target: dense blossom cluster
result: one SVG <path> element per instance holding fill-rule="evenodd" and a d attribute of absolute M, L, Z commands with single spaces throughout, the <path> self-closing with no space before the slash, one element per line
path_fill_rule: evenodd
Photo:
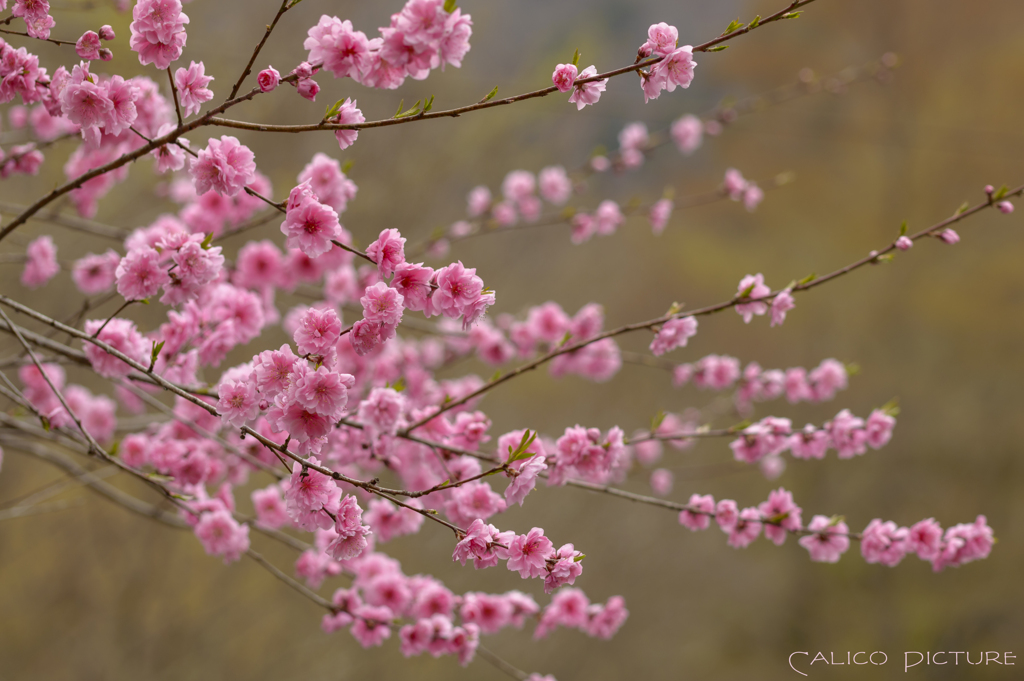
<path fill-rule="evenodd" d="M 722 129 L 718 121 L 685 114 L 658 141 L 643 122 L 629 123 L 618 134 L 618 150 L 571 172 L 561 165 L 509 172 L 495 192 L 482 184 L 469 191 L 465 216 L 421 252 L 394 226 L 358 235 L 370 243 L 362 252 L 340 219 L 359 190 L 339 160 L 318 152 L 296 177 L 287 198 L 277 195 L 246 142 L 225 134 L 192 144 L 186 137 L 210 122 L 199 113 L 215 96 L 203 61 L 172 68 L 185 52 L 188 19 L 180 0 L 137 0 L 132 7 L 129 44 L 141 64 L 167 73 L 158 80 L 92 72 L 111 59 L 112 26 L 87 31 L 73 44 L 76 60 L 49 71 L 32 52 L 0 40 L 0 103 L 15 102 L 7 121 L 33 140 L 0 153 L 0 176 L 37 173 L 44 160 L 40 147 L 65 137 L 81 140 L 64 165 L 68 198 L 81 216 L 94 217 L 100 200 L 127 177 L 130 159 L 143 158 L 161 176 L 160 196 L 178 207 L 129 233 L 118 250 L 84 254 L 63 267 L 87 302 L 77 320 L 81 345 L 64 354 L 112 384 L 116 400 L 67 381 L 65 369 L 51 358 L 19 366 L 20 404 L 60 437 L 75 432 L 77 422 L 114 462 L 161 488 L 208 554 L 232 562 L 251 552 L 250 533 L 265 533 L 301 547 L 293 571 L 313 591 L 335 576 L 351 582 L 334 592 L 321 626 L 326 633 L 346 628 L 363 647 L 380 646 L 396 632 L 402 655 L 451 655 L 464 665 L 474 658 L 482 636 L 532 623 L 537 640 L 564 626 L 608 640 L 629 617 L 621 595 L 594 604 L 577 586 L 586 556 L 570 542 L 556 547 L 543 528 L 499 530 L 492 520 L 527 501 L 543 479 L 547 488 L 575 485 L 596 489 L 628 480 L 636 464 L 650 470 L 668 448 L 688 450 L 704 435 L 737 436 L 730 444 L 735 460 L 759 464 L 769 479 L 781 475 L 786 450 L 798 459 L 822 459 L 830 447 L 844 460 L 888 444 L 895 424 L 893 407 L 873 410 L 865 420 L 844 409 L 824 425 L 794 429 L 789 418 L 769 416 L 737 429 L 713 432 L 701 412 L 661 413 L 647 430 L 572 425 L 552 437 L 517 428 L 498 436 L 480 402 L 484 392 L 504 380 L 499 372 L 489 383 L 474 373 L 444 379 L 439 371 L 471 356 L 492 368 L 527 360 L 511 377 L 547 362 L 551 374 L 607 382 L 621 370 L 624 355 L 614 337 L 628 330 L 652 330 L 649 350 L 656 358 L 686 346 L 698 331 L 698 317 L 675 305 L 660 319 L 606 332 L 603 307 L 588 302 L 571 315 L 554 300 L 488 316 L 498 299 L 477 269 L 455 259 L 442 264 L 451 241 L 483 229 L 542 223 L 545 201 L 570 227 L 573 244 L 614 234 L 631 215 L 645 214 L 654 234 L 663 232 L 676 206 L 670 191 L 648 204 L 601 199 L 588 211 L 567 206 L 593 172 L 636 170 L 656 145 L 670 140 L 687 156 Z M 985 519 L 944 529 L 932 518 L 906 528 L 876 518 L 858 535 L 841 518 L 816 515 L 806 524 L 791 494 L 781 487 L 755 508 L 694 493 L 687 505 L 644 497 L 643 501 L 679 511 L 679 522 L 693 531 L 719 525 L 732 547 L 746 547 L 762 534 L 778 546 L 792 533 L 815 561 L 835 563 L 857 539 L 866 562 L 894 566 L 912 552 L 939 570 L 988 556 L 995 538 Z M 305 60 L 290 69 L 262 68 L 243 102 L 287 84 L 314 101 L 322 70 L 367 87 L 393 89 L 447 65 L 458 67 L 470 48 L 472 18 L 446 0 L 409 0 L 372 39 L 347 21 L 323 14 L 304 39 Z M 733 393 L 735 412 L 752 418 L 755 403 L 786 397 L 790 403 L 828 401 L 848 385 L 848 367 L 831 358 L 814 368 L 767 369 L 711 353 L 694 362 L 670 365 L 674 384 Z M 551 597 L 545 606 L 523 591 L 455 593 L 431 575 L 409 575 L 379 547 L 436 522 L 454 532 L 453 561 L 480 569 L 503 564 Z M 679 44 L 675 26 L 652 24 L 635 62 L 646 102 L 690 85 L 694 75 L 693 47 Z M 794 307 L 795 283 L 774 292 L 760 274 L 743 276 L 730 303 L 746 322 L 765 314 L 778 326 Z M 580 70 L 577 57 L 553 70 L 552 85 L 580 109 L 598 103 L 610 81 L 592 65 Z M 62 271 L 53 238 L 42 234 L 16 255 L 24 287 L 43 287 Z M 354 144 L 366 117 L 349 96 L 329 107 L 319 128 L 331 128 L 341 151 Z M 48 38 L 54 23 L 47 0 L 15 0 L 11 17 L 24 20 L 29 39 Z M 716 195 L 756 208 L 764 191 L 730 167 Z M 261 209 L 280 219 L 280 235 L 226 251 L 219 238 L 265 223 Z M 128 318 L 139 304 L 157 302 L 164 319 L 150 329 Z M 669 497 L 675 484 L 671 470 L 658 467 L 648 474 L 655 495 Z M 274 326 L 291 339 L 275 348 L 252 344 Z M 248 494 L 254 517 L 236 510 L 235 495 L 257 478 Z M 989 203 L 1008 215 L 1014 206 L 988 187 Z M 131 430 L 117 416 L 118 407 L 147 421 Z M 107 318 L 93 308 L 117 297 L 122 306 Z M 945 228 L 928 235 L 954 245 L 960 235 Z M 903 234 L 888 248 L 906 251 L 915 242 Z M 171 405 L 157 399 L 160 386 L 176 393 Z M 278 294 L 303 302 L 281 311 Z M 402 331 L 415 323 L 427 334 L 411 338 Z M 63 346 L 33 338 L 49 354 Z"/>
<path fill-rule="evenodd" d="M 679 513 L 679 522 L 692 531 L 707 530 L 713 519 L 722 531 L 728 535 L 728 544 L 736 548 L 746 547 L 762 534 L 777 545 L 782 545 L 789 534 L 799 535 L 799 545 L 807 549 L 813 561 L 835 563 L 849 549 L 852 537 L 860 540 L 862 554 L 866 561 L 894 567 L 908 554 L 916 554 L 923 560 L 931 562 L 936 572 L 987 557 L 994 543 L 993 533 L 984 516 L 979 516 L 974 523 L 956 525 L 943 532 L 941 526 L 932 518 L 918 522 L 910 528 L 898 528 L 894 522 L 874 518 L 859 536 L 854 536 L 842 518 L 815 515 L 805 527 L 802 522 L 802 510 L 794 501 L 791 493 L 781 487 L 769 494 L 768 500 L 755 507 L 739 509 L 735 501 L 726 498 L 716 503 L 711 495 L 693 494 L 685 508 Z"/>

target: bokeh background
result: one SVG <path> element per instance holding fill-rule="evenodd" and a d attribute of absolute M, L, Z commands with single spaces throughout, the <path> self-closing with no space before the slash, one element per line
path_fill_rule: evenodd
<path fill-rule="evenodd" d="M 753 468 L 733 467 L 726 441 L 710 441 L 662 460 L 676 475 L 675 500 L 699 491 L 753 505 L 780 484 L 793 491 L 806 515 L 842 513 L 857 531 L 877 516 L 907 525 L 933 515 L 946 527 L 985 514 L 1000 540 L 989 559 L 938 574 L 913 556 L 895 569 L 865 564 L 855 548 L 837 565 L 814 564 L 792 539 L 780 549 L 762 539 L 745 550 L 732 550 L 718 530 L 692 535 L 667 512 L 573 489 L 542 489 L 500 518 L 502 528 L 545 527 L 551 537 L 573 542 L 589 556 L 578 584 L 596 601 L 622 593 L 632 616 L 609 643 L 564 629 L 535 644 L 526 630 L 485 638 L 484 644 L 519 667 L 568 679 L 639 678 L 705 680 L 798 678 L 785 664 L 791 651 L 886 651 L 887 666 L 813 668 L 823 678 L 1013 679 L 1015 667 L 920 666 L 903 674 L 902 651 L 1007 651 L 1024 657 L 1024 503 L 1022 499 L 1024 251 L 1020 216 L 989 211 L 963 225 L 959 246 L 927 241 L 895 259 L 802 295 L 781 329 L 729 313 L 702 320 L 700 334 L 672 358 L 689 362 L 714 351 L 782 369 L 836 357 L 863 369 L 835 402 L 814 406 L 768 403 L 757 410 L 802 422 L 823 422 L 844 406 L 861 415 L 897 396 L 903 410 L 891 445 L 854 460 L 794 461 L 774 484 Z M 729 298 L 743 274 L 763 272 L 771 285 L 833 270 L 892 240 L 904 218 L 915 231 L 950 215 L 963 200 L 981 201 L 983 184 L 1023 183 L 1020 83 L 1024 80 L 1024 5 L 1017 1 L 871 0 L 855 3 L 819 0 L 799 19 L 759 29 L 721 53 L 699 56 L 694 85 L 645 105 L 634 78 L 613 79 L 598 105 L 578 113 L 561 95 L 463 117 L 362 132 L 356 146 L 340 154 L 331 135 L 242 135 L 281 197 L 316 151 L 349 161 L 360 192 L 342 221 L 362 245 L 390 226 L 416 241 L 463 216 L 465 192 L 480 182 L 496 190 L 507 170 L 560 163 L 575 168 L 632 120 L 659 130 L 683 113 L 706 112 L 726 96 L 744 97 L 792 82 L 802 67 L 827 75 L 895 51 L 901 61 L 891 80 L 805 97 L 740 119 L 687 159 L 664 147 L 636 174 L 597 177 L 576 204 L 591 209 L 600 198 L 656 198 L 668 184 L 682 196 L 714 190 L 728 166 L 758 180 L 791 170 L 796 182 L 771 192 L 754 214 L 729 201 L 677 212 L 661 238 L 637 219 L 612 236 L 573 247 L 563 226 L 492 235 L 455 245 L 450 255 L 478 268 L 506 313 L 555 298 L 571 313 L 591 300 L 604 304 L 608 325 L 655 317 L 676 300 L 696 306 Z M 450 659 L 400 658 L 396 641 L 365 652 L 344 632 L 326 636 L 319 630 L 320 611 L 248 560 L 224 567 L 191 536 L 136 517 L 79 489 L 85 503 L 63 512 L 0 521 L 0 679 L 501 679 L 504 675 L 479 659 L 463 670 Z M 541 87 L 575 49 L 602 70 L 630 62 L 650 23 L 665 21 L 680 27 L 681 42 L 699 43 L 721 32 L 730 21 L 778 10 L 779 1 L 463 0 L 474 21 L 473 47 L 464 64 L 394 92 L 375 92 L 325 75 L 316 105 L 284 90 L 231 111 L 233 117 L 280 123 L 320 120 L 325 102 L 352 95 L 369 119 L 392 115 L 398 102 L 435 94 L 435 109 L 478 100 L 496 84 L 502 96 Z M 494 392 L 484 401 L 495 435 L 524 426 L 555 435 L 572 423 L 640 429 L 656 412 L 706 406 L 715 396 L 689 387 L 676 390 L 663 370 L 628 364 L 606 385 L 534 372 Z M 277 0 L 198 0 L 186 6 L 191 22 L 185 59 L 205 60 L 216 94 L 224 95 L 277 7 Z M 474 571 L 451 563 L 450 536 L 428 526 L 387 546 L 408 574 L 433 572 L 455 590 L 541 589 L 504 570 Z M 339 15 L 371 35 L 401 3 L 306 0 L 286 16 L 258 62 L 287 70 L 303 58 L 304 31 L 324 12 Z M 153 176 L 146 160 L 101 205 L 97 219 L 126 229 L 142 226 L 174 205 L 150 199 Z M 64 39 L 109 22 L 118 32 L 113 65 L 123 74 L 144 72 L 127 48 L 129 17 L 100 5 L 95 13 L 58 11 L 55 35 Z M 60 318 L 81 305 L 65 271 L 40 292 L 22 289 L 17 265 L 0 265 L 0 289 Z M 60 477 L 57 470 L 9 451 L 0 478 L 0 505 Z M 24 204 L 59 182 L 68 146 L 52 150 L 40 176 L 2 181 L 2 200 Z M 35 221 L 2 244 L 12 254 L 41 232 L 54 234 L 64 260 L 108 245 Z M 255 546 L 287 570 L 294 555 L 257 537 Z M 282 340 L 276 328 L 237 355 L 237 361 Z M 157 311 L 132 308 L 131 315 L 145 330 L 158 323 Z M 623 338 L 623 349 L 644 351 L 649 335 Z M 62 53 L 32 44 L 52 71 Z M 647 472 L 635 471 L 626 487 L 647 492 Z M 275 221 L 253 236 L 281 239 Z M 18 352 L 12 338 L 2 337 L 0 357 Z M 243 242 L 238 237 L 223 244 L 229 257 Z M 70 379 L 89 384 L 85 373 L 71 369 Z"/>

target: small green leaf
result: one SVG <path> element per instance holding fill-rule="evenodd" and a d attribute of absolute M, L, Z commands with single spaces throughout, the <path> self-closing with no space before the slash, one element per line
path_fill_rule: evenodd
<path fill-rule="evenodd" d="M 51 424 L 49 418 L 44 415 L 40 415 L 40 420 L 42 426 L 46 432 L 50 432 L 51 428 Z"/>
<path fill-rule="evenodd" d="M 1009 190 L 1009 189 L 1005 184 L 993 194 L 992 199 L 994 201 L 1000 200 L 1005 197 Z"/>
<path fill-rule="evenodd" d="M 846 517 L 839 515 L 835 515 L 830 518 L 829 523 L 829 527 L 833 527 L 844 521 Z"/>
<path fill-rule="evenodd" d="M 802 286 L 814 281 L 817 277 L 816 273 L 812 273 L 800 280 L 797 284 Z"/>
<path fill-rule="evenodd" d="M 400 393 L 406 389 L 406 385 L 404 379 L 404 377 L 400 377 L 391 388 Z"/>
<path fill-rule="evenodd" d="M 439 489 L 447 487 L 451 483 L 450 479 L 451 478 L 447 479 L 441 483 L 435 486 Z"/>
<path fill-rule="evenodd" d="M 421 112 L 421 108 L 422 100 L 417 100 L 416 104 L 408 110 L 404 112 L 401 112 L 392 117 L 397 119 L 409 117 L 419 114 Z"/>
<path fill-rule="evenodd" d="M 762 16 L 758 15 L 750 22 L 749 27 L 751 29 L 753 29 L 760 25 L 761 17 Z"/>
<path fill-rule="evenodd" d="M 214 236 L 213 232 L 207 234 L 203 241 L 201 242 L 201 246 L 204 250 L 208 250 L 211 246 L 213 241 Z"/>
<path fill-rule="evenodd" d="M 706 50 L 706 52 L 718 52 L 726 50 L 730 46 L 726 45 L 716 45 L 718 46 L 711 47 Z"/>
<path fill-rule="evenodd" d="M 655 416 L 651 420 L 651 426 L 650 430 L 653 434 L 664 421 L 667 415 L 663 410 L 659 410 Z"/>
<path fill-rule="evenodd" d="M 431 95 L 425 104 L 423 108 L 423 112 L 425 113 L 431 110 L 434 99 L 434 95 Z"/>
<path fill-rule="evenodd" d="M 799 17 L 803 13 L 799 11 L 794 12 L 790 12 L 785 14 L 780 17 L 780 19 L 794 19 Z"/>
<path fill-rule="evenodd" d="M 534 452 L 527 451 L 537 436 L 537 432 L 533 431 L 525 430 L 518 446 L 513 450 L 511 446 L 508 447 L 509 455 L 505 463 L 512 463 L 516 461 L 534 456 Z"/>
<path fill-rule="evenodd" d="M 875 261 L 880 263 L 889 262 L 893 260 L 895 255 L 894 253 L 888 253 L 876 256 Z"/>
<path fill-rule="evenodd" d="M 737 29 L 743 26 L 742 22 L 737 20 L 733 20 L 726 28 L 722 35 L 725 35 L 731 33 Z"/>
<path fill-rule="evenodd" d="M 404 99 L 400 99 L 400 102 L 393 118 L 397 118 L 402 111 L 404 104 Z"/>
<path fill-rule="evenodd" d="M 326 109 L 324 119 L 329 119 L 335 116 L 339 112 L 344 100 L 340 99 Z"/>
<path fill-rule="evenodd" d="M 492 383 L 496 381 L 501 378 L 502 374 L 501 370 L 497 370 L 491 377 L 488 382 Z"/>
<path fill-rule="evenodd" d="M 151 350 L 151 360 L 154 364 L 164 346 L 165 341 L 161 341 L 158 343 L 153 340 Z"/>
<path fill-rule="evenodd" d="M 959 215 L 966 211 L 969 207 L 969 203 L 965 200 L 960 206 L 955 213 L 955 215 Z"/>
<path fill-rule="evenodd" d="M 354 159 L 348 159 L 342 166 L 342 172 L 347 174 L 351 169 L 354 165 Z"/>
<path fill-rule="evenodd" d="M 559 342 L 557 347 L 563 347 L 569 342 L 572 337 L 571 332 L 566 332 L 562 339 Z"/>
<path fill-rule="evenodd" d="M 677 302 L 673 302 L 669 309 L 667 313 L 668 316 L 673 316 L 679 313 L 683 309 L 683 305 Z"/>
<path fill-rule="evenodd" d="M 861 374 L 861 368 L 858 364 L 854 363 L 849 363 L 845 364 L 846 371 L 849 376 L 855 376 Z"/>
<path fill-rule="evenodd" d="M 572 64 L 572 65 L 577 66 L 578 66 L 579 61 L 580 57 L 580 54 L 578 49 L 576 49 L 573 57 Z"/>
<path fill-rule="evenodd" d="M 888 415 L 894 417 L 900 414 L 900 410 L 898 398 L 894 398 L 881 407 L 881 411 L 882 411 Z"/>
<path fill-rule="evenodd" d="M 742 291 L 739 293 L 738 298 L 742 299 L 749 298 L 749 297 L 757 283 L 752 283 Z"/>
<path fill-rule="evenodd" d="M 579 562 L 583 560 L 586 556 L 587 555 L 582 553 L 574 558 L 574 562 Z"/>
<path fill-rule="evenodd" d="M 903 236 L 907 233 L 908 229 L 907 221 L 905 219 L 901 224 L 899 235 Z"/>
<path fill-rule="evenodd" d="M 498 86 L 495 86 L 481 101 L 481 103 L 489 101 L 494 98 L 497 94 L 498 90 Z"/>
<path fill-rule="evenodd" d="M 457 4 L 457 0 L 445 0 L 443 8 L 446 13 L 452 13 L 456 8 Z"/>

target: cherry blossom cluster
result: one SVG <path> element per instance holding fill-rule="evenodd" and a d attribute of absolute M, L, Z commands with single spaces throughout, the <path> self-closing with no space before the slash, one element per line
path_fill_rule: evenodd
<path fill-rule="evenodd" d="M 292 587 L 325 607 L 324 632 L 346 628 L 363 647 L 380 646 L 396 632 L 402 655 L 451 655 L 464 666 L 474 658 L 482 636 L 532 623 L 537 640 L 564 626 L 604 640 L 613 636 L 629 616 L 621 595 L 594 604 L 576 585 L 586 557 L 569 542 L 557 548 L 543 528 L 498 530 L 496 517 L 528 499 L 539 486 L 600 488 L 629 480 L 635 462 L 652 468 L 667 446 L 685 451 L 702 435 L 737 435 L 731 446 L 736 460 L 759 464 L 770 479 L 782 473 L 781 454 L 820 459 L 832 447 L 843 460 L 886 445 L 893 433 L 895 410 L 878 408 L 863 420 L 845 409 L 824 425 L 795 430 L 788 418 L 768 416 L 742 429 L 711 432 L 695 409 L 659 415 L 646 432 L 572 425 L 550 438 L 522 428 L 493 434 L 491 416 L 479 406 L 485 391 L 546 362 L 553 377 L 575 374 L 597 383 L 611 379 L 624 365 L 616 336 L 636 328 L 654 331 L 649 351 L 657 357 L 688 345 L 699 322 L 676 305 L 661 319 L 606 331 L 602 306 L 588 302 L 571 315 L 554 300 L 488 316 L 498 300 L 480 272 L 458 260 L 427 266 L 397 228 L 349 233 L 340 220 L 359 189 L 338 160 L 318 152 L 298 174 L 286 199 L 259 170 L 248 137 L 196 135 L 212 124 L 252 129 L 252 124 L 210 117 L 288 84 L 307 100 L 316 100 L 322 70 L 372 88 L 392 89 L 461 61 L 469 51 L 473 20 L 450 0 L 409 0 L 372 39 L 345 20 L 324 14 L 305 36 L 302 61 L 289 71 L 265 67 L 250 90 L 240 90 L 264 43 L 259 44 L 238 81 L 223 104 L 199 117 L 214 93 L 203 61 L 172 66 L 184 57 L 189 19 L 180 0 L 118 0 L 120 10 L 131 8 L 130 45 L 141 65 L 167 72 L 158 79 L 96 72 L 115 57 L 103 44 L 116 36 L 107 24 L 63 43 L 74 61 L 48 71 L 29 50 L 0 41 L 0 104 L 13 103 L 6 120 L 29 141 L 0 152 L 0 177 L 40 172 L 44 148 L 65 138 L 78 141 L 63 167 L 68 183 L 49 196 L 67 198 L 80 216 L 91 217 L 137 159 L 164 178 L 155 191 L 174 208 L 127 234 L 120 248 L 82 255 L 63 267 L 51 236 L 37 236 L 9 261 L 24 263 L 20 281 L 32 289 L 53 282 L 64 268 L 87 301 L 67 332 L 80 346 L 39 342 L 44 358 L 19 366 L 20 387 L 6 381 L 2 390 L 72 448 L 88 441 L 88 451 L 159 488 L 207 553 L 229 563 L 254 554 L 250 535 L 279 539 L 297 549 Z M 545 201 L 578 244 L 617 232 L 629 215 L 645 214 L 655 235 L 663 232 L 676 206 L 670 191 L 649 204 L 625 204 L 606 198 L 587 210 L 565 208 L 590 172 L 638 169 L 654 147 L 670 139 L 688 156 L 721 129 L 720 121 L 678 117 L 662 142 L 640 121 L 623 127 L 612 160 L 602 153 L 572 173 L 555 161 L 538 171 L 511 170 L 496 191 L 477 185 L 467 196 L 467 215 L 429 244 L 424 257 L 442 258 L 453 241 L 483 231 L 546 222 Z M 780 487 L 756 508 L 694 494 L 687 505 L 632 495 L 647 504 L 680 511 L 679 521 L 692 530 L 709 528 L 713 517 L 733 547 L 747 546 L 762 534 L 778 545 L 793 533 L 815 561 L 834 562 L 858 539 L 865 560 L 892 566 L 913 552 L 939 570 L 988 556 L 995 539 L 984 517 L 943 530 L 933 518 L 906 528 L 876 518 L 857 536 L 840 517 L 814 516 L 806 526 L 791 494 Z M 750 417 L 754 403 L 786 397 L 790 403 L 828 401 L 848 385 L 848 368 L 831 358 L 814 368 L 765 369 L 722 354 L 673 367 L 674 384 L 735 391 L 736 411 Z M 453 561 L 481 569 L 503 564 L 552 596 L 545 607 L 521 591 L 455 593 L 430 575 L 408 575 L 380 546 L 427 528 L 454 532 Z M 678 29 L 664 22 L 651 25 L 634 64 L 646 102 L 691 84 L 694 75 L 693 46 L 678 44 Z M 761 274 L 744 276 L 729 303 L 745 321 L 770 313 L 772 327 L 784 322 L 796 283 L 774 293 Z M 580 110 L 598 103 L 612 76 L 579 66 L 579 55 L 554 69 L 552 85 Z M 366 119 L 352 96 L 329 106 L 317 129 L 331 129 L 342 151 L 355 143 Z M 29 39 L 48 38 L 54 23 L 47 0 L 15 0 L 11 17 L 24 19 Z M 715 195 L 756 208 L 764 191 L 731 167 Z M 111 384 L 115 399 L 70 382 L 52 354 L 62 354 Z M 520 359 L 527 363 L 488 382 L 471 372 L 440 372 L 470 355 L 495 368 Z M 232 248 L 219 240 L 270 221 L 281 235 Z M 139 305 L 156 300 L 163 318 L 150 328 L 129 318 Z M 657 468 L 649 476 L 656 495 L 672 493 L 672 471 Z M 351 580 L 329 602 L 312 593 L 334 577 Z M 276 348 L 253 343 L 277 325 L 292 339 Z M 392 118 L 410 122 L 429 112 L 433 98 Z M 1008 215 L 1014 205 L 988 187 L 989 205 Z M 946 228 L 917 234 L 956 244 L 960 235 Z M 236 509 L 235 496 L 245 488 L 253 517 Z M 909 250 L 914 241 L 903 233 L 888 249 Z M 108 317 L 94 308 L 113 300 L 122 305 Z M 297 2 L 284 3 L 268 32 Z M 175 394 L 173 404 L 159 400 L 161 387 Z M 140 419 L 118 423 L 117 408 Z M 353 233 L 371 243 L 360 251 Z M 13 227 L 36 215 L 32 207 Z"/>
<path fill-rule="evenodd" d="M 33 38 L 46 39 L 50 38 L 50 29 L 57 25 L 50 13 L 50 3 L 46 0 L 14 0 L 12 11 L 12 16 L 22 18 L 25 23 L 28 35 Z M 8 0 L 4 0 L 0 5 L 0 10 L 6 9 Z"/>
<path fill-rule="evenodd" d="M 781 487 L 769 494 L 768 500 L 755 507 L 739 509 L 735 501 L 726 498 L 716 503 L 711 495 L 693 494 L 685 508 L 679 513 L 679 523 L 693 531 L 708 530 L 712 517 L 728 538 L 729 546 L 745 548 L 764 532 L 765 537 L 777 545 L 783 545 L 788 534 L 800 535 L 799 544 L 807 549 L 813 561 L 835 563 L 849 548 L 852 538 L 861 540 L 861 552 L 866 561 L 894 567 L 909 553 L 915 553 L 923 560 L 931 562 L 936 572 L 987 557 L 994 543 L 994 535 L 984 516 L 979 516 L 973 524 L 961 524 L 948 528 L 944 534 L 940 525 L 932 518 L 918 522 L 910 528 L 897 528 L 895 523 L 874 518 L 860 536 L 851 534 L 844 518 L 815 515 L 805 527 L 802 523 L 802 510 L 794 501 L 791 493 Z"/>
<path fill-rule="evenodd" d="M 895 418 L 883 409 L 874 409 L 866 420 L 853 415 L 845 408 L 819 429 L 811 424 L 794 433 L 790 419 L 769 416 L 743 429 L 739 438 L 733 441 L 730 446 L 737 461 L 755 463 L 766 457 L 774 457 L 788 451 L 797 459 L 823 459 L 828 449 L 836 449 L 839 459 L 846 459 L 866 453 L 868 445 L 877 451 L 890 441 L 895 424 Z"/>
<path fill-rule="evenodd" d="M 444 0 L 409 0 L 400 12 L 392 15 L 390 25 L 380 29 L 380 37 L 368 39 L 365 33 L 354 29 L 350 21 L 322 15 L 316 26 L 310 28 L 303 47 L 309 51 L 308 63 L 319 64 L 337 78 L 349 77 L 367 87 L 393 89 L 400 87 L 407 77 L 423 81 L 431 70 L 449 64 L 458 68 L 470 48 L 469 39 L 472 33 L 472 18 L 457 8 L 446 12 Z"/>

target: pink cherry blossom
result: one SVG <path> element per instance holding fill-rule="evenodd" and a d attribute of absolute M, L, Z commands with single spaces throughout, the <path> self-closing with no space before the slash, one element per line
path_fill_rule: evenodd
<path fill-rule="evenodd" d="M 194 532 L 201 542 L 207 554 L 212 555 L 222 556 L 225 563 L 234 562 L 249 549 L 249 527 L 236 522 L 228 511 L 224 509 L 201 514 L 200 518 L 194 528 Z"/>
<path fill-rule="evenodd" d="M 397 266 L 405 262 L 404 247 L 406 241 L 397 229 L 384 229 L 376 240 L 366 248 L 366 253 L 378 266 L 379 273 L 382 278 L 392 277 Z"/>
<path fill-rule="evenodd" d="M 333 123 L 347 125 L 361 123 L 365 122 L 365 118 L 360 109 L 358 109 L 356 100 L 346 98 L 340 107 L 337 114 L 329 120 Z M 345 129 L 335 130 L 335 137 L 342 151 L 354 144 L 359 134 L 359 130 Z"/>
<path fill-rule="evenodd" d="M 279 85 L 281 78 L 280 73 L 271 66 L 259 72 L 257 79 L 258 86 L 261 92 L 266 93 L 274 90 Z"/>
<path fill-rule="evenodd" d="M 139 363 L 146 361 L 150 353 L 150 345 L 137 330 L 131 321 L 114 317 L 105 323 L 105 320 L 88 320 L 85 324 L 85 332 L 93 336 L 98 332 L 97 339 L 109 345 L 116 350 Z M 93 368 L 100 375 L 108 378 L 125 376 L 132 370 L 131 366 L 92 343 L 85 342 L 83 349 Z"/>
<path fill-rule="evenodd" d="M 103 292 L 112 288 L 116 280 L 116 271 L 121 259 L 120 255 L 111 249 L 102 255 L 88 254 L 74 263 L 71 274 L 73 280 L 80 291 L 88 296 Z"/>
<path fill-rule="evenodd" d="M 193 177 L 197 194 L 201 195 L 212 189 L 225 196 L 235 196 L 247 185 L 255 180 L 255 165 L 253 153 L 232 136 L 223 136 L 219 139 L 210 138 L 207 148 L 198 151 L 198 157 L 191 160 L 190 172 Z"/>
<path fill-rule="evenodd" d="M 21 282 L 25 287 L 38 288 L 54 277 L 60 268 L 56 258 L 57 248 L 50 236 L 41 236 L 30 242 L 26 249 L 26 264 L 21 276 Z"/>
<path fill-rule="evenodd" d="M 181 12 L 182 6 L 180 0 L 139 0 L 133 10 L 133 20 L 129 27 L 131 32 L 130 47 L 139 54 L 139 62 L 144 65 L 152 63 L 159 70 L 166 70 L 171 63 L 179 58 L 187 39 L 184 27 L 189 21 L 188 16 Z"/>
<path fill-rule="evenodd" d="M 543 576 L 545 572 L 546 560 L 555 554 L 552 542 L 544 534 L 543 529 L 534 527 L 525 535 L 516 536 L 508 547 L 508 555 L 507 566 L 509 570 L 519 572 L 522 578 L 531 578 Z"/>
<path fill-rule="evenodd" d="M 255 419 L 259 412 L 258 401 L 254 385 L 247 381 L 230 381 L 225 383 L 221 383 L 218 388 L 219 401 L 217 406 L 225 425 L 241 426 Z"/>
<path fill-rule="evenodd" d="M 772 301 L 770 310 L 771 312 L 771 326 L 781 325 L 785 321 L 786 313 L 795 307 L 795 303 L 789 288 L 776 295 Z"/>
<path fill-rule="evenodd" d="M 288 210 L 285 221 L 281 226 L 281 232 L 287 236 L 286 245 L 290 248 L 297 248 L 310 257 L 315 258 L 329 252 L 333 246 L 332 241 L 338 239 L 342 233 L 337 214 L 331 206 L 323 204 L 312 198 L 307 198 L 295 207 Z"/>
<path fill-rule="evenodd" d="M 199 112 L 203 103 L 211 100 L 214 96 L 212 91 L 207 86 L 215 78 L 205 75 L 205 66 L 203 62 L 196 63 L 192 61 L 188 69 L 179 68 L 175 71 L 174 82 L 178 92 L 178 97 L 185 117 Z"/>
<path fill-rule="evenodd" d="M 581 79 L 586 79 L 597 75 L 597 71 L 595 66 L 591 65 L 584 69 L 573 82 L 574 91 L 568 101 L 577 105 L 577 109 L 581 110 L 587 105 L 594 105 L 600 98 L 601 94 L 606 88 L 607 84 L 607 80 L 603 79 L 585 83 L 577 83 Z"/>
<path fill-rule="evenodd" d="M 293 335 L 299 354 L 323 355 L 328 353 L 338 341 L 342 328 L 341 320 L 333 309 L 308 308 L 301 314 L 298 327 Z"/>
<path fill-rule="evenodd" d="M 739 282 L 737 297 L 742 296 L 741 300 L 751 300 L 756 302 L 741 303 L 735 306 L 736 311 L 743 317 L 745 323 L 749 323 L 754 315 L 764 315 L 768 310 L 768 303 L 757 300 L 767 297 L 771 293 L 771 289 L 764 284 L 764 277 L 760 273 L 756 275 L 747 275 Z"/>
<path fill-rule="evenodd" d="M 820 515 L 815 515 L 806 529 L 814 533 L 800 538 L 799 544 L 808 550 L 813 561 L 835 563 L 849 547 L 848 526 L 840 520 L 836 520 Z"/>
<path fill-rule="evenodd" d="M 680 512 L 678 522 L 692 531 L 705 530 L 710 526 L 711 515 L 716 512 L 716 507 L 714 499 L 711 495 L 702 496 L 697 494 L 692 494 L 687 504 L 689 508 Z"/>
<path fill-rule="evenodd" d="M 650 351 L 656 356 L 660 356 L 670 351 L 687 345 L 688 339 L 696 335 L 698 323 L 696 318 L 690 316 L 673 318 L 664 324 L 650 344 Z"/>

